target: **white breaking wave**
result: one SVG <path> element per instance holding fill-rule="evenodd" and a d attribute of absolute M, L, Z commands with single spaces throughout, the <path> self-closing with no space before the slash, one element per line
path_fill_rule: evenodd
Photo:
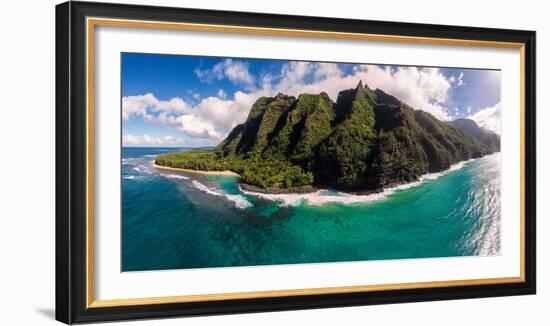
<path fill-rule="evenodd" d="M 190 178 L 185 176 L 174 174 L 162 174 L 160 175 L 166 178 L 172 179 L 176 179 L 187 180 Z"/>
<path fill-rule="evenodd" d="M 279 202 L 284 206 L 295 206 L 304 203 L 313 206 L 319 206 L 328 203 L 336 203 L 347 204 L 364 203 L 382 200 L 389 195 L 394 193 L 395 191 L 409 189 L 418 186 L 425 180 L 434 180 L 450 172 L 456 171 L 463 167 L 469 162 L 473 160 L 464 161 L 453 165 L 447 170 L 437 173 L 432 173 L 421 176 L 418 181 L 397 186 L 385 189 L 382 192 L 365 195 L 355 195 L 347 193 L 330 191 L 325 189 L 310 193 L 269 194 L 247 191 L 241 188 L 241 192 L 255 197 Z"/>
<path fill-rule="evenodd" d="M 142 164 L 138 164 L 138 165 L 133 167 L 132 170 L 137 172 L 140 173 L 148 174 L 152 174 L 152 173 L 146 165 Z"/>
<path fill-rule="evenodd" d="M 135 165 L 141 161 L 141 159 L 139 158 L 122 158 L 122 164 L 125 165 Z"/>
<path fill-rule="evenodd" d="M 475 159 L 469 159 L 471 160 L 462 161 L 457 163 L 450 166 L 450 168 L 444 171 L 435 173 L 429 173 L 424 175 L 420 177 L 418 181 L 411 183 L 411 184 L 415 184 L 420 183 L 425 180 L 434 180 L 438 178 L 451 172 L 457 171 L 458 170 L 462 168 L 468 163 L 477 160 Z M 410 184 L 405 184 L 404 186 L 408 185 Z"/>
<path fill-rule="evenodd" d="M 217 196 L 221 196 L 223 195 L 219 193 L 208 188 L 208 187 L 201 183 L 195 180 L 192 180 L 192 184 L 199 190 L 207 193 L 213 195 Z"/>
<path fill-rule="evenodd" d="M 253 206 L 253 204 L 248 201 L 244 196 L 240 195 L 235 195 L 225 194 L 225 197 L 229 200 L 233 202 L 237 208 L 244 209 Z"/>
<path fill-rule="evenodd" d="M 154 174 L 151 171 L 148 167 L 144 165 L 140 165 L 140 167 L 143 173 L 148 174 Z"/>
<path fill-rule="evenodd" d="M 366 195 L 355 195 L 339 192 L 335 194 L 327 190 L 321 190 L 311 193 L 268 194 L 252 192 L 241 189 L 243 193 L 268 200 L 280 202 L 284 206 L 295 206 L 300 204 L 303 202 L 313 206 L 317 206 L 329 203 L 340 203 L 345 204 L 362 203 L 376 200 L 380 200 L 384 198 L 386 194 L 384 192 Z"/>
<path fill-rule="evenodd" d="M 192 180 L 192 184 L 199 190 L 215 196 L 222 196 L 233 203 L 236 207 L 240 209 L 244 209 L 253 206 L 253 204 L 248 201 L 244 196 L 240 195 L 233 195 L 221 192 L 219 192 L 212 190 L 205 185 L 195 180 Z"/>
<path fill-rule="evenodd" d="M 129 176 L 123 176 L 123 179 L 127 179 L 131 180 L 135 178 L 135 176 L 131 175 Z"/>

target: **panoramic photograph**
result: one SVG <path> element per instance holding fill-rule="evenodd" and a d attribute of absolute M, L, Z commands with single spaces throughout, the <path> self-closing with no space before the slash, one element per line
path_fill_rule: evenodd
<path fill-rule="evenodd" d="M 121 53 L 121 186 L 122 272 L 248 266 L 500 255 L 501 249 L 501 70 L 393 65 L 381 63 L 345 63 L 134 53 Z"/>

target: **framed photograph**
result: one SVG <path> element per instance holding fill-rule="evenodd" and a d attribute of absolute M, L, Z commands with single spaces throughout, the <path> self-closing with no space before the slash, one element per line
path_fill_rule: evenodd
<path fill-rule="evenodd" d="M 471 27 L 433 25 L 80 2 L 71 1 L 56 6 L 56 319 L 69 323 L 329 307 L 530 294 L 535 291 L 535 32 Z"/>

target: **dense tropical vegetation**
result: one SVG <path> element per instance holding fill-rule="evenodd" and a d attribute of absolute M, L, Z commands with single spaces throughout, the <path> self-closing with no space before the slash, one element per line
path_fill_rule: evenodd
<path fill-rule="evenodd" d="M 374 91 L 359 83 L 356 88 L 341 91 L 334 103 L 326 93 L 314 94 L 301 94 L 298 98 L 281 94 L 274 97 L 261 97 L 253 105 L 246 121 L 233 129 L 226 138 L 214 149 L 171 153 L 157 156 L 156 164 L 177 168 L 201 170 L 230 170 L 240 174 L 242 183 L 269 190 L 284 189 L 291 191 L 310 189 L 314 186 L 327 186 L 345 190 L 368 192 L 377 191 L 388 186 L 416 180 L 422 174 L 441 171 L 460 161 L 483 156 L 497 150 L 498 135 L 481 129 L 471 120 L 454 125 L 439 120 L 425 111 L 415 110 L 396 98 L 378 89 Z"/>
<path fill-rule="evenodd" d="M 177 152 L 160 155 L 156 158 L 155 164 L 171 167 L 197 170 L 204 171 L 220 171 L 229 170 L 237 173 L 241 175 L 241 182 L 263 188 L 277 187 L 291 189 L 307 186 L 313 184 L 313 174 L 310 172 L 304 172 L 299 166 L 291 164 L 288 160 L 264 155 L 256 155 L 245 157 L 234 155 L 223 155 L 221 151 L 207 150 L 194 150 L 186 152 Z"/>

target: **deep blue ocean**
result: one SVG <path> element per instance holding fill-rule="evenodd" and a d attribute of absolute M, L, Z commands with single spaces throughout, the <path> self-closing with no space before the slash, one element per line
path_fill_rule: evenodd
<path fill-rule="evenodd" d="M 281 264 L 461 256 L 500 255 L 500 153 L 455 166 L 450 171 L 426 176 L 422 181 L 377 195 L 357 197 L 328 190 L 300 196 L 258 196 L 244 193 L 238 188 L 238 177 L 205 175 L 155 169 L 152 164 L 156 155 L 185 149 L 163 148 L 122 148 L 122 271 L 132 271 Z"/>

